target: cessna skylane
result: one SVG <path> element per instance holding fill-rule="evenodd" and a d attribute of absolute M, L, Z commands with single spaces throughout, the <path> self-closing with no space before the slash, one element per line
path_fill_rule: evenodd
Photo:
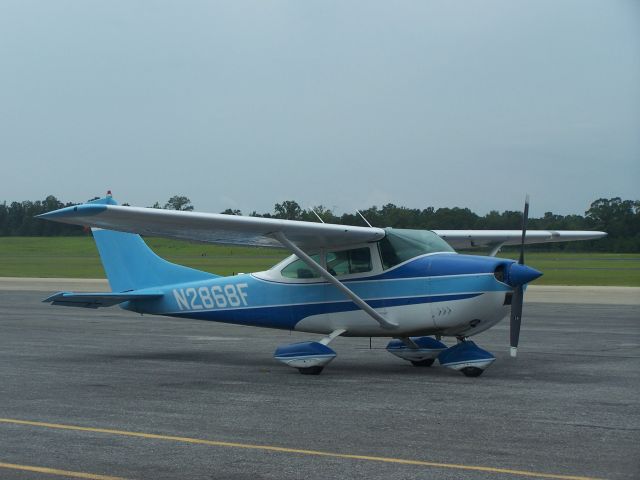
<path fill-rule="evenodd" d="M 319 374 L 337 355 L 328 345 L 339 336 L 391 338 L 386 350 L 418 367 L 430 366 L 435 362 L 473 378 L 480 375 L 496 358 L 468 338 L 490 328 L 510 314 L 510 354 L 515 357 L 518 345 L 525 286 L 543 274 L 524 264 L 524 244 L 593 239 L 607 235 L 600 231 L 527 231 L 528 198 L 524 206 L 522 230 L 417 230 L 352 226 L 287 220 L 119 206 L 109 193 L 104 198 L 42 214 L 40 218 L 90 227 L 112 292 L 96 293 L 58 292 L 43 301 L 58 305 L 91 308 L 117 306 L 134 312 L 322 334 L 322 339 L 279 346 L 273 357 L 304 374 Z M 155 254 L 138 234 L 190 240 L 218 244 L 285 248 L 293 254 L 267 271 L 229 276 L 220 276 L 168 262 Z M 494 257 L 503 245 L 520 245 L 519 261 Z M 458 254 L 453 248 L 490 247 L 490 256 Z M 444 336 L 455 340 L 450 347 L 441 341 Z"/>

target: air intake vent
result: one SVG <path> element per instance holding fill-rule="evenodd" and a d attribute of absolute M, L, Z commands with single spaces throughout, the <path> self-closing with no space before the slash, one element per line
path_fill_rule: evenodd
<path fill-rule="evenodd" d="M 501 282 L 506 283 L 506 264 L 503 263 L 499 265 L 495 268 L 494 275 L 497 280 Z"/>

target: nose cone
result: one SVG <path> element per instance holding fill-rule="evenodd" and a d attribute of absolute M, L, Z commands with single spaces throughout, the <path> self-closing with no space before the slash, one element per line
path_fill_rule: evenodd
<path fill-rule="evenodd" d="M 528 266 L 516 263 L 512 263 L 509 269 L 508 280 L 509 284 L 514 287 L 526 284 L 542 276 L 542 273 Z"/>

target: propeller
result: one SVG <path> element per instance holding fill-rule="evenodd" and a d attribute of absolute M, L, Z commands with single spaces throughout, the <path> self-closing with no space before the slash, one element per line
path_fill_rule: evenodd
<path fill-rule="evenodd" d="M 512 285 L 514 285 L 514 292 L 512 298 L 510 322 L 510 356 L 516 358 L 520 332 L 523 305 L 524 285 L 533 279 L 534 272 L 537 274 L 534 278 L 536 278 L 542 274 L 524 265 L 524 248 L 528 218 L 529 206 L 529 195 L 526 195 L 522 221 L 522 233 L 518 266 L 512 265 L 510 272 L 510 277 L 512 277 Z M 525 277 L 514 281 L 519 276 Z"/>

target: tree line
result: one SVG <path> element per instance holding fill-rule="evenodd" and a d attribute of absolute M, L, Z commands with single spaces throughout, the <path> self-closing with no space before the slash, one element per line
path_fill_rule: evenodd
<path fill-rule="evenodd" d="M 584 215 L 558 215 L 547 211 L 542 217 L 529 219 L 528 229 L 559 230 L 600 230 L 610 233 L 607 238 L 595 241 L 533 246 L 537 249 L 560 249 L 578 251 L 640 252 L 640 200 L 623 200 L 619 197 L 601 198 L 594 201 Z M 439 208 L 429 207 L 423 209 L 398 206 L 390 203 L 381 207 L 373 206 L 361 211 L 364 218 L 374 226 L 385 227 L 423 229 L 521 229 L 522 215 L 521 211 L 491 211 L 482 217 L 468 208 L 452 207 Z M 49 236 L 82 235 L 87 233 L 82 227 L 37 219 L 36 215 L 75 204 L 62 202 L 52 195 L 42 200 L 5 203 L 0 204 L 0 236 Z M 356 212 L 337 215 L 330 209 L 320 205 L 310 209 L 304 209 L 296 201 L 289 200 L 275 204 L 272 212 L 265 213 L 251 212 L 250 216 L 318 222 L 320 217 L 325 223 L 352 225 L 365 225 L 364 221 Z M 162 205 L 158 201 L 150 207 L 190 211 L 194 208 L 187 196 L 175 195 Z M 220 213 L 238 215 L 243 214 L 238 210 L 228 209 Z"/>

